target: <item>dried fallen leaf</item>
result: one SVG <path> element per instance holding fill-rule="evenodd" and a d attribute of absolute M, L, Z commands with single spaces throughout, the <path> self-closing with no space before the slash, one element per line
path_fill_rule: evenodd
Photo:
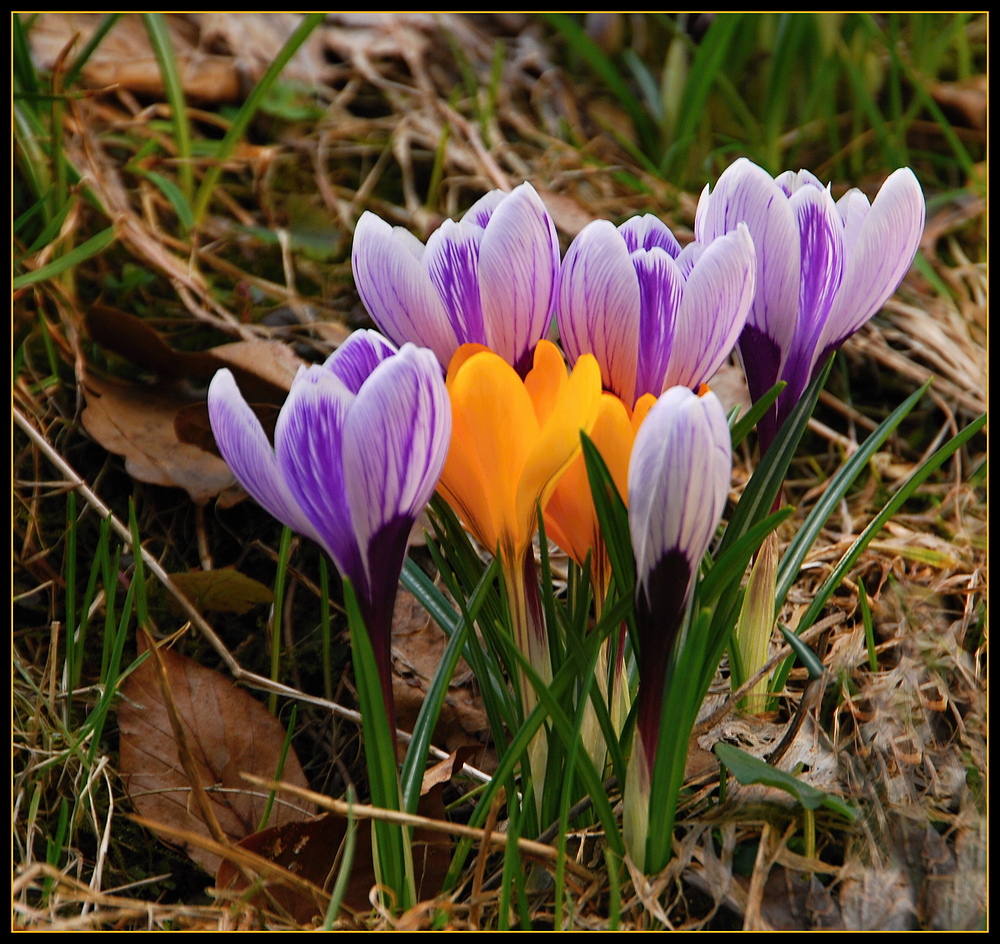
<path fill-rule="evenodd" d="M 184 402 L 176 390 L 101 380 L 89 375 L 83 378 L 82 386 L 87 403 L 82 415 L 83 424 L 89 434 L 107 450 L 125 457 L 127 472 L 135 478 L 147 483 L 185 489 L 196 503 L 203 504 L 225 490 L 234 488 L 235 480 L 224 460 L 194 446 L 179 441 L 174 428 L 175 415 Z"/>
<path fill-rule="evenodd" d="M 442 657 L 447 640 L 443 632 L 414 597 L 401 589 L 397 596 L 393 620 L 392 648 L 393 652 L 393 688 L 397 713 L 397 724 L 407 730 L 411 730 Z M 465 746 L 481 747 L 489 741 L 489 728 L 484 709 L 470 670 L 464 661 L 460 661 L 451 682 L 435 733 L 435 743 L 450 752 Z M 482 759 L 476 765 L 482 767 Z"/>
<path fill-rule="evenodd" d="M 263 603 L 274 603 L 273 592 L 265 585 L 244 575 L 232 568 L 227 567 L 208 571 L 200 571 L 172 574 L 170 579 L 199 610 L 244 614 L 254 606 Z"/>
<path fill-rule="evenodd" d="M 308 820 L 276 826 L 250 836 L 237 844 L 239 848 L 254 853 L 320 889 L 329 893 L 341 869 L 348 823 L 346 818 L 335 812 L 328 812 Z M 417 901 L 434 899 L 441 891 L 451 858 L 451 841 L 446 834 L 416 827 L 412 836 L 412 850 Z M 376 883 L 372 851 L 372 832 L 370 822 L 362 820 L 355 823 L 355 843 L 349 878 L 341 904 L 348 911 L 365 913 L 370 910 L 371 890 Z M 307 890 L 264 878 L 261 890 L 253 892 L 251 901 L 258 908 L 284 911 L 300 924 L 307 924 L 320 913 L 316 895 Z M 227 860 L 221 863 L 216 875 L 216 886 L 233 894 L 247 890 L 247 876 L 235 865 Z M 420 798 L 418 815 L 443 820 L 447 818 L 441 795 L 442 784 L 438 784 Z"/>
<path fill-rule="evenodd" d="M 266 793 L 248 787 L 239 775 L 246 772 L 273 780 L 278 774 L 278 766 L 285 740 L 283 727 L 262 705 L 230 679 L 171 650 L 160 650 L 170 692 L 183 726 L 193 762 L 222 830 L 234 843 L 257 831 L 269 798 Z M 191 787 L 183 771 L 166 704 L 153 661 L 148 659 L 124 682 L 119 713 L 121 771 L 131 800 L 142 817 L 206 836 L 210 833 L 189 802 Z M 281 825 L 307 818 L 314 811 L 276 798 L 271 812 L 270 825 Z M 280 779 L 303 786 L 309 786 L 293 750 L 289 750 Z M 221 858 L 189 844 L 185 847 L 193 860 L 210 872 L 216 872 Z"/>

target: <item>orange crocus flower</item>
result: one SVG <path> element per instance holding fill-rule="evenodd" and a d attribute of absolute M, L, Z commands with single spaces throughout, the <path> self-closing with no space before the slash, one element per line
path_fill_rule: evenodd
<path fill-rule="evenodd" d="M 534 349 L 533 366 L 524 379 L 498 355 L 480 345 L 462 345 L 451 360 L 446 383 L 452 406 L 452 440 L 438 489 L 479 542 L 500 557 L 515 642 L 544 684 L 552 680 L 548 642 L 536 576 L 532 541 L 536 531 L 538 506 L 545 507 L 561 475 L 581 453 L 580 432 L 592 432 L 602 394 L 599 364 L 590 354 L 579 358 L 571 374 L 557 346 L 543 339 Z M 540 811 L 547 759 L 547 737 L 541 730 L 527 752 Z M 525 718 L 535 708 L 538 698 L 525 673 L 520 673 L 520 699 Z"/>
<path fill-rule="evenodd" d="M 480 345 L 463 345 L 451 360 L 446 383 L 452 403 L 452 440 L 439 488 L 476 539 L 490 551 L 499 551 L 504 566 L 518 564 L 533 539 L 537 525 L 537 506 L 547 504 L 560 477 L 580 454 L 580 431 L 592 432 L 601 399 L 600 370 L 593 356 L 581 357 L 570 375 L 558 347 L 543 339 L 535 348 L 533 367 L 524 380 L 502 358 Z"/>

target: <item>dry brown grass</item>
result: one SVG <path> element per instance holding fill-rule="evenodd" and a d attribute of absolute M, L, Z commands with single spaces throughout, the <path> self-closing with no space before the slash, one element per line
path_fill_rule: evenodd
<path fill-rule="evenodd" d="M 594 217 L 653 212 L 682 235 L 690 231 L 696 198 L 643 171 L 599 127 L 613 107 L 576 87 L 530 19 L 405 13 L 376 21 L 344 14 L 319 29 L 295 66 L 315 87 L 322 117 L 301 123 L 262 118 L 256 135 L 232 156 L 205 221 L 194 236 L 183 234 L 164 195 L 129 164 L 149 141 L 160 156 L 172 148 L 157 93 L 101 71 L 96 94 L 70 100 L 63 119 L 64 152 L 106 217 L 78 198 L 57 237 L 23 262 L 33 270 L 112 222 L 117 243 L 68 274 L 22 289 L 14 295 L 14 407 L 53 451 L 127 522 L 126 497 L 136 499 L 141 536 L 153 556 L 176 570 L 233 561 L 240 537 L 180 491 L 134 480 L 80 428 L 85 372 L 147 379 L 128 361 L 88 339 L 87 311 L 98 300 L 139 314 L 179 348 L 201 351 L 225 341 L 279 340 L 307 359 L 324 356 L 364 319 L 350 273 L 350 231 L 365 207 L 424 236 L 487 190 L 531 180 L 546 200 L 565 244 Z M 827 670 L 813 685 L 794 672 L 779 710 L 760 720 L 717 713 L 693 752 L 671 865 L 654 879 L 631 873 L 621 890 L 620 927 L 976 927 L 984 920 L 985 884 L 987 514 L 984 478 L 968 483 L 986 455 L 980 436 L 943 468 L 866 551 L 833 599 L 813 644 Z M 66 492 L 71 482 L 28 437 L 14 431 L 14 666 L 13 923 L 17 928 L 55 930 L 138 929 L 232 930 L 282 926 L 282 919 L 203 895 L 206 878 L 133 824 L 117 773 L 114 730 L 96 744 L 75 745 L 62 666 Z M 929 221 L 922 251 L 948 296 L 914 272 L 878 318 L 848 343 L 787 489 L 799 511 L 786 527 L 786 539 L 824 488 L 828 476 L 885 413 L 932 375 L 935 384 L 822 533 L 781 617 L 792 628 L 824 577 L 891 492 L 928 454 L 986 408 L 985 203 L 949 201 Z M 767 790 L 731 786 L 728 802 L 719 804 L 717 764 L 708 752 L 720 735 L 762 753 L 782 741 L 808 781 L 857 802 L 865 813 L 856 829 L 820 815 L 815 858 L 803 858 L 799 814 Z M 356 761 L 357 735 L 318 707 L 301 720 L 298 740 L 316 755 L 305 766 L 316 788 L 332 793 Z M 572 837 L 579 867 L 569 927 L 607 928 L 610 889 L 598 833 Z M 393 924 L 424 929 L 442 912 L 455 928 L 493 927 L 498 897 L 480 873 L 475 896 L 426 903 Z M 215 29 L 210 66 L 246 82 L 259 67 L 231 36 L 232 23 L 189 19 L 181 24 L 195 44 Z M 234 661 L 250 673 L 262 672 L 241 623 L 226 622 L 218 631 Z M 879 670 L 870 671 L 857 595 L 859 577 L 872 598 Z M 456 48 L 482 80 L 477 102 L 465 93 Z M 315 679 L 299 664 L 289 688 L 316 703 Z M 486 81 L 499 37 L 508 43 L 493 100 Z M 539 927 L 557 923 L 544 890 L 532 900 Z M 272 554 L 273 531 L 261 535 L 247 553 L 259 564 Z M 125 268 L 148 277 L 132 290 L 119 287 Z M 305 575 L 298 583 L 299 606 L 316 606 Z M 61 856 L 46 857 L 69 810 Z M 150 169 L 173 174 L 169 158 L 146 158 Z M 95 530 L 93 512 L 80 540 L 83 556 Z M 356 926 L 393 926 L 375 911 Z M 749 454 L 740 457 L 736 484 L 752 471 Z M 93 704 L 99 693 L 82 687 L 76 704 Z M 212 103 L 192 118 L 210 130 Z M 198 398 L 198 382 L 179 381 L 185 397 Z M 181 624 L 157 606 L 165 633 Z M 60 49 L 59 23 L 50 24 L 51 48 Z M 191 651 L 215 658 L 196 637 Z"/>

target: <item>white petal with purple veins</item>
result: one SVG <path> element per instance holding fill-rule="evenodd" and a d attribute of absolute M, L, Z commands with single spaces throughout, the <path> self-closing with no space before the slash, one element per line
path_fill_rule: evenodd
<path fill-rule="evenodd" d="M 720 521 L 728 494 L 732 463 L 730 434 L 724 411 L 717 397 L 712 392 L 699 397 L 685 387 L 675 387 L 665 392 L 649 412 L 636 437 L 628 471 L 629 521 L 639 584 L 643 583 L 666 553 L 678 550 L 688 559 L 693 577 Z"/>
<path fill-rule="evenodd" d="M 756 293 L 748 323 L 769 339 L 783 352 L 788 350 L 795 332 L 800 279 L 799 236 L 787 196 L 766 171 L 742 157 L 722 174 L 713 192 L 704 189 L 695 218 L 695 238 L 704 244 L 736 228 L 741 221 L 747 224 L 756 248 Z"/>
<path fill-rule="evenodd" d="M 554 307 L 559 267 L 559 246 L 554 224 L 539 196 L 529 184 L 522 184 L 508 195 L 494 210 L 482 237 L 479 259 L 479 276 L 487 345 L 512 365 L 523 365 L 528 354 L 547 332 Z"/>
<path fill-rule="evenodd" d="M 396 354 L 396 348 L 376 331 L 365 329 L 354 331 L 327 359 L 323 366 L 339 378 L 352 393 L 357 394 L 363 384 L 382 361 Z"/>
<path fill-rule="evenodd" d="M 573 241 L 564 260 L 560 282 L 557 321 L 563 346 L 571 365 L 585 353 L 593 353 L 602 369 L 602 385 L 632 406 L 635 387 L 639 338 L 640 294 L 637 276 L 624 241 L 612 223 L 599 219 L 587 225 Z"/>
<path fill-rule="evenodd" d="M 429 237 L 423 261 L 425 269 L 442 302 L 447 317 L 459 345 L 466 343 L 486 344 L 487 337 L 483 319 L 479 275 L 480 244 L 485 230 L 474 224 L 447 220 Z"/>
<path fill-rule="evenodd" d="M 451 427 L 450 401 L 437 363 L 431 352 L 405 344 L 398 354 L 373 375 L 349 411 L 344 428 L 345 482 L 347 499 L 356 538 L 363 550 L 368 548 L 374 536 L 389 525 L 406 522 L 399 533 L 404 543 L 410 528 L 436 489 L 447 453 Z M 369 580 L 379 575 L 369 572 Z"/>
<path fill-rule="evenodd" d="M 210 385 L 208 393 L 208 409 L 213 433 L 222 456 L 237 479 L 251 497 L 274 517 L 291 528 L 321 543 L 318 533 L 286 484 L 273 449 L 259 421 L 239 391 L 232 373 L 226 368 L 217 372 Z"/>
<path fill-rule="evenodd" d="M 619 227 L 619 231 L 630 253 L 643 249 L 649 250 L 655 248 L 663 249 L 673 258 L 677 258 L 681 251 L 681 246 L 667 226 L 657 217 L 650 213 L 628 219 Z"/>
<path fill-rule="evenodd" d="M 701 249 L 687 279 L 677 329 L 673 358 L 663 386 L 681 385 L 692 388 L 712 377 L 724 363 L 738 340 L 746 322 L 754 296 L 756 271 L 754 245 L 745 225 L 740 224 L 734 232 L 715 240 L 706 248 Z"/>
<path fill-rule="evenodd" d="M 442 364 L 447 364 L 458 343 L 442 302 L 413 247 L 414 238 L 405 231 L 393 228 L 370 212 L 365 212 L 359 220 L 355 230 L 352 261 L 355 280 L 364 305 L 382 331 L 396 344 L 413 341 L 433 350 Z"/>
<path fill-rule="evenodd" d="M 682 357 L 684 352 L 675 350 L 678 320 L 685 289 L 684 279 L 673 258 L 659 247 L 649 251 L 641 250 L 632 253 L 631 261 L 635 269 L 640 291 L 640 310 L 637 365 L 635 382 L 630 402 L 634 402 L 647 391 L 658 395 L 665 386 L 664 378 L 670 375 L 675 353 Z"/>
<path fill-rule="evenodd" d="M 341 572 L 356 582 L 364 572 L 346 499 L 343 461 L 343 429 L 346 416 L 356 397 L 332 372 L 321 367 L 314 366 L 300 371 L 293 384 L 275 427 L 275 451 L 281 473 L 295 499 Z"/>
<path fill-rule="evenodd" d="M 893 173 L 886 181 L 859 227 L 846 262 L 842 286 L 817 346 L 817 356 L 837 346 L 870 319 L 893 293 L 912 263 L 923 233 L 925 216 L 925 203 L 919 183 L 910 168 L 901 168 Z"/>

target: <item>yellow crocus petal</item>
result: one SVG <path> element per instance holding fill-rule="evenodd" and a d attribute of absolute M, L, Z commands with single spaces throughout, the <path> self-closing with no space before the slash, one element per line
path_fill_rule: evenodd
<path fill-rule="evenodd" d="M 544 339 L 536 345 L 533 357 L 533 366 L 525 378 L 524 383 L 534 406 L 539 425 L 543 425 L 555 409 L 560 394 L 568 382 L 568 371 L 562 355 L 558 348 L 550 342 Z"/>
<path fill-rule="evenodd" d="M 637 400 L 633 410 L 631 421 L 633 433 L 637 432 L 642 423 L 649 411 L 656 402 L 657 398 L 651 394 L 645 394 Z"/>
<path fill-rule="evenodd" d="M 601 375 L 597 361 L 590 355 L 581 356 L 567 380 L 561 358 L 557 361 L 545 355 L 537 359 L 533 372 L 540 370 L 546 373 L 532 383 L 532 389 L 542 392 L 534 412 L 546 416 L 525 464 L 517 490 L 516 505 L 517 520 L 529 536 L 533 535 L 537 503 L 545 507 L 560 477 L 580 452 L 580 431 L 591 433 L 597 415 L 601 394 Z"/>
<path fill-rule="evenodd" d="M 582 453 L 573 462 L 559 481 L 545 510 L 547 535 L 582 567 L 589 552 L 593 552 L 592 563 L 596 575 L 603 567 L 597 556 L 603 554 L 598 525 L 584 459 Z M 596 420 L 589 435 L 607 465 L 620 495 L 627 496 L 627 479 L 628 463 L 635 435 L 626 405 L 614 394 L 604 393 L 600 399 Z"/>
<path fill-rule="evenodd" d="M 531 538 L 517 532 L 514 500 L 525 462 L 538 435 L 538 426 L 531 400 L 521 380 L 513 368 L 495 354 L 485 350 L 466 352 L 463 347 L 454 357 L 463 359 L 458 368 L 449 371 L 448 385 L 452 406 L 452 439 L 440 486 L 444 495 L 479 541 L 492 552 L 499 543 L 518 546 Z"/>

